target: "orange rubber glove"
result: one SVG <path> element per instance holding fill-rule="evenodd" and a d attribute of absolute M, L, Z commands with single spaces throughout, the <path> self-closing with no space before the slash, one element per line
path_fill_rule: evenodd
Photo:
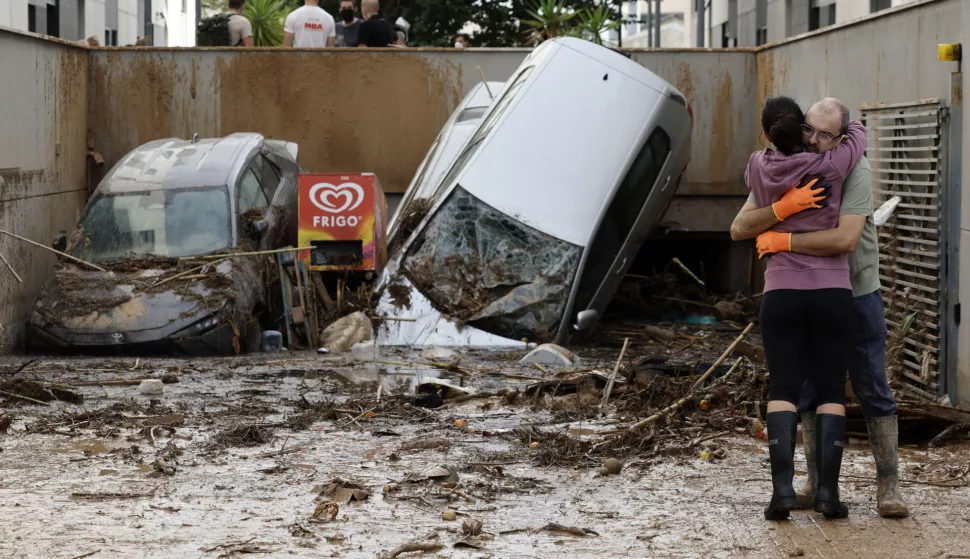
<path fill-rule="evenodd" d="M 779 221 L 783 221 L 791 216 L 807 209 L 817 209 L 825 206 L 824 202 L 831 194 L 831 185 L 827 184 L 816 188 L 812 187 L 820 180 L 824 180 L 823 176 L 814 177 L 802 184 L 798 184 L 789 189 L 779 201 L 772 204 L 772 208 Z"/>
<path fill-rule="evenodd" d="M 761 259 L 766 255 L 781 252 L 791 252 L 791 233 L 782 233 L 769 230 L 759 235 L 756 240 L 756 244 L 758 252 L 758 258 Z"/>

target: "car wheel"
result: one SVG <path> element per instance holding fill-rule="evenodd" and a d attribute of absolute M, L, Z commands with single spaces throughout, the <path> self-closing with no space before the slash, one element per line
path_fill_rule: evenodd
<path fill-rule="evenodd" d="M 262 330 L 258 320 L 255 318 L 246 324 L 246 353 L 256 353 L 262 351 Z"/>

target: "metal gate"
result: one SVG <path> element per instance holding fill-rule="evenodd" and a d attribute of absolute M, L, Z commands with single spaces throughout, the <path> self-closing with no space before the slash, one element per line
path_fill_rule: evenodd
<path fill-rule="evenodd" d="M 947 106 L 937 98 L 918 102 L 860 107 L 869 134 L 867 152 L 871 167 L 876 208 L 896 195 L 902 198 L 891 219 L 878 229 L 880 257 L 880 277 L 885 302 L 888 333 L 887 373 L 902 382 L 908 391 L 935 400 L 945 391 L 946 378 L 941 376 L 941 363 L 945 363 L 946 228 L 943 208 L 946 148 L 944 135 Z"/>

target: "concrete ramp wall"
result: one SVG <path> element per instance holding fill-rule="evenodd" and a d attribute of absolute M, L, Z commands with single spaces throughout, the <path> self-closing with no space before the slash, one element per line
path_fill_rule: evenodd
<path fill-rule="evenodd" d="M 0 229 L 49 245 L 59 230 L 71 228 L 78 218 L 87 198 L 86 165 L 87 98 L 88 88 L 88 51 L 78 46 L 28 35 L 0 30 L 0 75 L 3 81 L 0 87 Z M 22 341 L 26 318 L 55 260 L 52 254 L 0 234 L 0 251 L 23 280 L 20 284 L 4 265 L 0 268 L 0 352 L 14 351 Z"/>

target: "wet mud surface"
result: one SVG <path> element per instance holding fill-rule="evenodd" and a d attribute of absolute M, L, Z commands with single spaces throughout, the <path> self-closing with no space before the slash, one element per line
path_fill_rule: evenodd
<path fill-rule="evenodd" d="M 941 448 L 903 447 L 900 477 L 921 482 L 903 485 L 914 516 L 906 520 L 884 520 L 875 515 L 874 466 L 864 439 L 847 447 L 843 497 L 851 508 L 849 520 L 827 521 L 814 512 L 796 512 L 789 522 L 769 523 L 760 515 L 771 491 L 765 442 L 735 431 L 716 439 L 718 459 L 705 459 L 695 446 L 671 452 L 627 449 L 619 475 L 597 476 L 603 457 L 593 452 L 558 466 L 543 465 L 557 437 L 530 439 L 530 433 L 556 433 L 597 445 L 603 432 L 640 419 L 619 409 L 599 418 L 597 401 L 577 392 L 574 407 L 537 405 L 524 394 L 525 386 L 550 375 L 515 362 L 519 355 L 461 353 L 451 368 L 428 366 L 417 351 L 384 354 L 377 363 L 356 363 L 349 357 L 285 353 L 246 358 L 201 360 L 42 358 L 19 372 L 23 357 L 0 360 L 0 376 L 65 387 L 84 397 L 81 404 L 53 401 L 44 406 L 14 399 L 0 401 L 0 427 L 10 422 L 0 440 L 0 557 L 19 557 L 319 557 L 374 558 L 414 540 L 442 547 L 435 552 L 405 552 L 400 557 L 666 557 L 956 557 L 970 548 L 970 490 L 966 486 L 970 446 L 959 442 Z M 523 396 L 476 398 L 427 410 L 412 405 L 416 385 L 443 380 L 480 394 L 519 389 Z M 617 353 L 587 351 L 584 366 L 610 370 Z M 136 381 L 167 375 L 162 395 L 142 396 Z M 796 464 L 800 480 L 805 464 L 799 451 Z M 684 426 L 671 424 L 657 432 L 678 431 Z"/>

